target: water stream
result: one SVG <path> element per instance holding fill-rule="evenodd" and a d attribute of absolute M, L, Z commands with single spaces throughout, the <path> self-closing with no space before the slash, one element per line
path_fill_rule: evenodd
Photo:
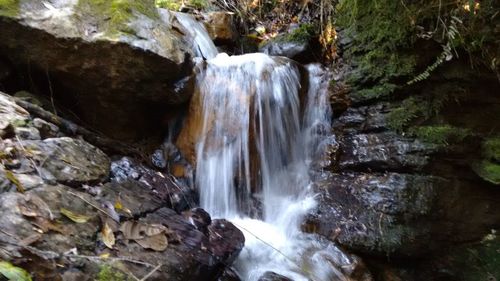
<path fill-rule="evenodd" d="M 322 154 L 323 143 L 330 130 L 331 113 L 324 70 L 319 65 L 311 65 L 304 68 L 289 59 L 257 53 L 237 56 L 219 54 L 201 66 L 197 78 L 197 97 L 201 105 L 202 133 L 196 148 L 196 177 L 195 184 L 199 191 L 201 207 L 205 209 L 214 217 L 227 218 L 243 231 L 246 241 L 245 246 L 235 264 L 235 268 L 244 280 L 255 281 L 268 270 L 296 280 L 347 280 L 336 265 L 350 264 L 350 259 L 331 243 L 326 243 L 316 236 L 303 233 L 299 228 L 304 216 L 316 204 L 309 175 L 310 164 L 318 154 Z M 201 53 L 211 53 L 202 49 Z"/>

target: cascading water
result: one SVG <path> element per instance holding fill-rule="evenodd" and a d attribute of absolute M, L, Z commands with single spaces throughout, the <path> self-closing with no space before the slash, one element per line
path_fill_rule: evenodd
<path fill-rule="evenodd" d="M 201 207 L 205 209 L 214 217 L 223 217 L 229 219 L 245 233 L 245 246 L 236 262 L 235 267 L 244 280 L 256 280 L 266 272 L 271 271 L 291 278 L 296 281 L 303 280 L 325 281 L 330 280 L 348 280 L 337 266 L 353 264 L 351 259 L 333 245 L 314 235 L 302 233 L 300 227 L 303 216 L 316 205 L 309 175 L 309 165 L 324 149 L 323 141 L 330 130 L 331 112 L 328 101 L 328 96 L 321 67 L 313 65 L 301 70 L 300 66 L 291 60 L 281 57 L 271 57 L 264 54 L 249 54 L 238 56 L 220 54 L 198 67 L 197 91 L 193 101 L 201 105 L 198 120 L 202 120 L 200 137 L 196 149 L 196 186 L 199 190 Z M 303 72 L 308 73 L 308 89 L 302 84 Z M 306 107 L 300 107 L 305 100 Z"/>

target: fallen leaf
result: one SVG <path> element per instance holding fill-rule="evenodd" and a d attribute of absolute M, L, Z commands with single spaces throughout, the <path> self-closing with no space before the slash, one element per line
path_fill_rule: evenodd
<path fill-rule="evenodd" d="M 53 223 L 49 220 L 43 217 L 35 217 L 33 222 L 32 220 L 32 224 L 38 227 L 44 233 L 48 232 L 50 230 L 58 232 L 62 234 L 67 234 L 67 231 L 64 230 L 63 227 L 56 223 Z"/>
<path fill-rule="evenodd" d="M 117 210 L 122 211 L 131 216 L 132 216 L 132 213 L 128 208 L 124 207 L 123 203 L 122 203 L 120 198 L 119 198 L 115 201 L 114 208 Z"/>
<path fill-rule="evenodd" d="M 142 239 L 148 236 L 153 236 L 167 231 L 168 230 L 165 226 L 157 224 L 147 224 L 135 221 L 126 221 L 121 225 L 120 230 L 126 239 L 133 239 L 131 240 Z"/>
<path fill-rule="evenodd" d="M 105 245 L 109 248 L 112 249 L 114 244 L 115 244 L 115 238 L 114 234 L 112 230 L 107 223 L 104 223 L 101 233 L 102 235 L 102 240 Z"/>
<path fill-rule="evenodd" d="M 4 261 L 0 261 L 0 274 L 1 274 L 9 280 L 22 281 L 31 281 L 32 279 L 29 273 L 25 270 L 19 267 L 17 267 L 8 262 Z"/>
<path fill-rule="evenodd" d="M 92 216 L 80 215 L 82 214 L 77 214 L 67 209 L 63 208 L 60 209 L 61 214 L 62 214 L 67 217 L 71 220 L 76 223 L 85 223 L 92 218 L 90 217 Z"/>
<path fill-rule="evenodd" d="M 109 252 L 105 252 L 107 253 L 104 253 L 98 256 L 102 259 L 106 259 L 110 257 L 110 253 Z"/>
<path fill-rule="evenodd" d="M 168 241 L 166 236 L 162 233 L 151 236 L 148 236 L 142 239 L 137 239 L 133 241 L 135 241 L 141 246 L 144 248 L 151 249 L 155 251 L 163 251 L 167 248 L 168 244 Z"/>
<path fill-rule="evenodd" d="M 20 181 L 19 181 L 11 171 L 7 170 L 5 170 L 5 174 L 6 178 L 10 181 L 15 185 L 18 192 L 23 193 L 25 192 L 25 190 L 23 186 Z"/>

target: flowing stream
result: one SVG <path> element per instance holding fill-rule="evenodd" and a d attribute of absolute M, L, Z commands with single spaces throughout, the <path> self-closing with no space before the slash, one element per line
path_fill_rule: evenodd
<path fill-rule="evenodd" d="M 197 157 L 195 186 L 199 189 L 201 207 L 205 209 L 214 217 L 227 218 L 243 231 L 246 240 L 245 246 L 235 264 L 235 268 L 244 280 L 257 280 L 266 272 L 271 271 L 288 277 L 294 280 L 347 280 L 337 266 L 351 264 L 350 259 L 331 243 L 325 243 L 315 235 L 305 234 L 299 228 L 305 214 L 316 205 L 309 174 L 310 163 L 321 154 L 330 128 L 331 111 L 326 90 L 328 81 L 320 65 L 310 65 L 303 68 L 293 61 L 282 57 L 272 57 L 259 53 L 236 56 L 218 54 L 199 67 L 197 79 L 198 98 L 201 106 L 202 133 L 196 148 Z M 196 26 L 192 22 L 188 25 L 198 37 L 205 32 L 203 26 Z M 214 46 L 204 50 L 205 39 L 198 45 L 201 54 L 211 54 Z"/>

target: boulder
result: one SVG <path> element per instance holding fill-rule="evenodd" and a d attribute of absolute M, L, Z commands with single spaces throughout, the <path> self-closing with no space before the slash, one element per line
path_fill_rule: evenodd
<path fill-rule="evenodd" d="M 108 194 L 110 189 L 120 196 L 113 198 L 99 195 L 94 196 L 63 186 L 42 185 L 23 194 L 16 192 L 8 192 L 0 194 L 0 203 L 2 230 L 0 234 L 0 258 L 25 269 L 37 280 L 65 280 L 71 276 L 85 276 L 91 280 L 98 280 L 102 275 L 121 276 L 134 275 L 142 278 L 151 272 L 150 280 L 215 280 L 227 264 L 233 261 L 243 246 L 244 242 L 243 234 L 230 223 L 224 220 L 213 220 L 208 226 L 207 234 L 198 231 L 187 219 L 170 209 L 162 208 L 137 210 L 138 206 L 127 199 L 127 185 L 103 186 L 103 194 Z M 168 244 L 165 249 L 149 250 L 146 245 L 127 239 L 124 228 L 117 229 L 116 226 L 128 222 L 165 230 L 168 237 Z M 103 245 L 103 225 L 108 225 L 113 236 L 112 250 Z M 145 203 L 155 199 L 146 193 Z M 126 209 L 137 217 L 128 216 Z M 116 207 L 120 197 L 121 208 Z M 119 216 L 115 217 L 114 212 L 119 212 Z M 113 200 L 109 208 L 108 200 Z M 158 270 L 152 270 L 158 265 Z"/>
<path fill-rule="evenodd" d="M 238 34 L 235 27 L 235 17 L 234 13 L 230 12 L 222 11 L 213 11 L 213 12 L 202 13 L 204 23 L 207 30 L 211 38 L 216 45 L 234 45 L 237 38 L 238 38 Z"/>
<path fill-rule="evenodd" d="M 46 89 L 49 82 L 50 90 L 45 93 L 53 95 L 91 126 L 116 138 L 130 138 L 139 137 L 154 126 L 158 126 L 163 115 L 169 112 L 168 106 L 186 102 L 191 94 L 189 90 L 176 89 L 176 82 L 190 76 L 191 68 L 192 46 L 188 43 L 174 17 L 169 11 L 156 8 L 152 0 L 131 1 L 53 0 L 45 1 L 24 0 L 0 2 L 0 54 L 22 71 L 28 64 L 35 81 L 42 81 L 38 88 Z"/>

